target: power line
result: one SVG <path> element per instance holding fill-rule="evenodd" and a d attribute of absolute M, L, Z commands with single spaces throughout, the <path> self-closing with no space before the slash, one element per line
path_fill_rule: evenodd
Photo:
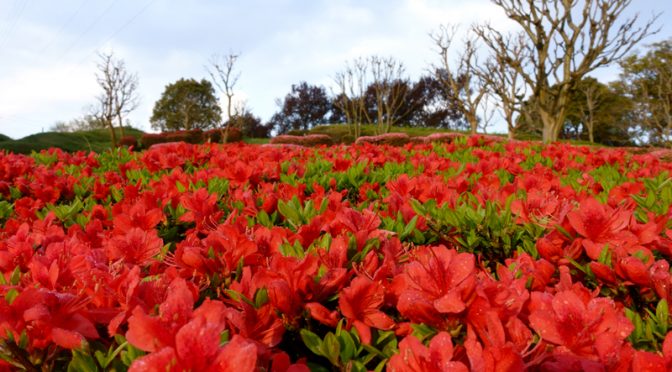
<path fill-rule="evenodd" d="M 6 38 L 7 32 L 9 32 L 12 20 L 16 18 L 16 14 L 18 9 L 19 9 L 18 5 L 21 4 L 21 0 L 15 0 L 12 4 L 8 11 L 4 21 L 1 25 L 0 32 L 0 46 L 3 44 Z"/>
<path fill-rule="evenodd" d="M 82 31 L 63 53 L 55 60 L 61 61 L 77 44 L 80 40 L 96 26 L 105 16 L 113 7 L 119 0 L 113 0 L 105 9 L 102 13 L 100 13 L 88 27 Z"/>
<path fill-rule="evenodd" d="M 156 0 L 150 0 L 130 18 L 125 22 L 118 28 L 98 47 L 94 49 L 83 58 L 77 64 L 79 65 L 87 62 L 90 57 L 97 52 L 100 47 L 106 44 L 112 40 L 127 27 L 131 24 L 151 6 Z"/>
<path fill-rule="evenodd" d="M 58 35 L 68 26 L 69 26 L 76 17 L 80 13 L 84 6 L 88 2 L 87 0 L 83 0 L 76 9 L 74 13 L 72 13 L 70 17 L 61 25 L 57 31 L 52 33 L 52 37 L 50 39 L 39 52 L 41 54 L 45 52 L 53 43 Z"/>
<path fill-rule="evenodd" d="M 18 13 L 13 17 L 13 21 L 10 25 L 2 40 L 0 40 L 0 50 L 2 50 L 7 42 L 11 41 L 11 36 L 13 33 L 30 0 L 22 0 L 24 1 L 19 0 L 20 2 L 20 8 L 18 8 Z"/>
<path fill-rule="evenodd" d="M 104 44 L 110 41 L 132 23 L 151 6 L 156 0 L 149 0 L 145 5 L 145 6 L 138 11 L 119 28 L 102 44 Z"/>

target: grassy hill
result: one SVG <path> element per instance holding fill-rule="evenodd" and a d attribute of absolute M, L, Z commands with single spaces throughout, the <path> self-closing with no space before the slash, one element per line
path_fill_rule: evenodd
<path fill-rule="evenodd" d="M 39 151 L 53 147 L 60 148 L 66 151 L 72 152 L 82 150 L 100 152 L 111 147 L 110 135 L 108 129 L 100 129 L 96 130 L 67 133 L 59 132 L 47 132 L 35 134 L 16 140 L 10 138 L 5 136 L 0 136 L 0 150 L 5 150 L 17 153 L 29 154 L 33 151 Z M 124 128 L 124 135 L 132 135 L 139 138 L 144 132 L 133 128 Z M 117 129 L 117 138 L 120 138 L 120 131 Z"/>

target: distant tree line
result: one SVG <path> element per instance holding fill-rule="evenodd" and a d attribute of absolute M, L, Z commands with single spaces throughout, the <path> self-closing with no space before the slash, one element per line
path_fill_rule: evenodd
<path fill-rule="evenodd" d="M 517 32 L 504 33 L 489 24 L 476 24 L 469 28 L 464 39 L 458 40 L 458 25 L 441 25 L 430 36 L 436 50 L 437 59 L 418 80 L 411 80 L 402 62 L 392 57 L 368 56 L 348 61 L 342 70 L 335 73 L 332 89 L 302 81 L 291 86 L 286 96 L 277 100 L 278 111 L 264 124 L 242 101 L 233 99 L 240 74 L 236 69 L 240 53 L 213 56 L 206 68 L 211 80 L 181 79 L 168 85 L 155 105 L 150 121 L 153 128 L 162 131 L 186 129 L 221 129 L 224 136 L 230 128 L 238 128 L 247 136 L 261 137 L 312 128 L 326 123 L 346 123 L 354 137 L 358 137 L 364 124 L 373 125 L 378 133 L 388 133 L 393 126 L 419 126 L 475 132 L 485 131 L 497 116 L 506 122 L 509 138 L 541 138 L 545 143 L 562 139 L 577 139 L 613 145 L 647 144 L 666 147 L 672 143 L 672 39 L 649 45 L 644 53 L 633 53 L 635 47 L 646 37 L 657 32 L 654 28 L 658 15 L 641 23 L 638 16 L 626 16 L 631 0 L 492 0 L 519 28 Z M 102 91 L 93 113 L 68 123 L 57 123 L 57 129 L 70 130 L 88 125 L 111 128 L 123 127 L 124 117 L 137 106 L 137 75 L 129 74 L 121 60 L 101 54 L 97 78 Z M 594 70 L 612 64 L 620 64 L 621 72 L 618 80 L 604 84 L 590 76 Z M 218 92 L 223 96 L 225 111 L 219 105 Z"/>

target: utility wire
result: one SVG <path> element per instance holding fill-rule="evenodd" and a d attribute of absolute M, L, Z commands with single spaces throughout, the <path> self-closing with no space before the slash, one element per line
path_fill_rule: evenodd
<path fill-rule="evenodd" d="M 55 60 L 60 61 L 78 44 L 81 39 L 95 27 L 109 12 L 118 1 L 119 0 L 113 0 L 105 9 L 104 11 L 100 13 L 88 27 L 82 31 L 63 53 Z"/>
<path fill-rule="evenodd" d="M 125 29 L 144 13 L 156 0 L 150 0 L 130 18 L 125 22 L 118 28 L 100 45 L 89 53 L 83 58 L 79 61 L 78 65 L 88 62 L 91 56 L 97 52 L 101 46 L 103 46 L 112 40 Z"/>
<path fill-rule="evenodd" d="M 6 32 L 3 39 L 0 42 L 0 50 L 2 50 L 7 43 L 11 42 L 11 38 L 18 23 L 30 0 L 20 0 L 20 8 L 18 8 L 18 13 L 12 18 L 14 18 Z"/>
<path fill-rule="evenodd" d="M 38 54 L 43 54 L 54 42 L 57 36 L 61 34 L 61 32 L 65 30 L 65 28 L 71 24 L 73 20 L 77 17 L 85 5 L 89 1 L 83 0 L 76 9 L 74 13 L 72 13 L 70 17 L 61 25 L 57 31 L 52 33 L 52 37 L 50 39 L 43 47 Z"/>

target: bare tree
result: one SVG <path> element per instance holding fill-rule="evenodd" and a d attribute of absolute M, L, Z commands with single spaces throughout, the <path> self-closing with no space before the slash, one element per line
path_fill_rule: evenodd
<path fill-rule="evenodd" d="M 138 107 L 139 103 L 139 98 L 137 93 L 138 83 L 138 78 L 137 74 L 128 72 L 123 60 L 115 58 L 113 52 L 107 53 L 98 53 L 99 61 L 97 65 L 98 71 L 96 78 L 99 85 L 102 89 L 102 93 L 97 98 L 97 105 L 94 106 L 92 115 L 106 127 L 109 129 L 113 146 L 117 143 L 114 125 L 115 119 L 123 137 L 123 129 L 124 117 Z"/>
<path fill-rule="evenodd" d="M 602 92 L 598 84 L 585 84 L 580 88 L 586 100 L 581 103 L 581 110 L 580 110 L 582 122 L 585 126 L 588 132 L 590 144 L 594 142 L 594 134 L 596 111 L 602 100 Z"/>
<path fill-rule="evenodd" d="M 335 100 L 335 105 L 343 111 L 351 134 L 357 139 L 361 134 L 361 124 L 371 122 L 366 105 L 366 92 L 368 85 L 368 64 L 366 59 L 358 58 L 347 64 L 343 71 L 337 73 L 335 77 L 335 82 L 339 89 L 339 93 Z"/>
<path fill-rule="evenodd" d="M 377 56 L 370 56 L 368 60 L 371 71 L 372 82 L 370 86 L 375 97 L 377 130 L 378 134 L 388 133 L 393 125 L 397 122 L 399 118 L 408 114 L 412 107 L 405 105 L 409 93 L 408 84 L 408 80 L 405 76 L 405 68 L 402 63 L 391 57 L 384 58 Z"/>
<path fill-rule="evenodd" d="M 477 72 L 476 67 L 478 63 L 476 37 L 470 37 L 465 39 L 462 51 L 457 55 L 457 61 L 452 61 L 450 57 L 450 48 L 457 31 L 457 26 L 443 25 L 438 30 L 430 35 L 438 49 L 440 64 L 433 66 L 438 81 L 442 84 L 447 96 L 456 98 L 457 108 L 463 114 L 470 126 L 471 133 L 475 134 L 479 127 L 479 118 L 478 113 L 488 88 L 487 83 Z"/>
<path fill-rule="evenodd" d="M 528 49 L 525 43 L 525 37 L 523 33 L 507 35 L 501 43 L 494 43 L 487 38 L 483 38 L 490 48 L 497 51 L 492 53 L 483 65 L 476 66 L 476 72 L 487 84 L 490 88 L 490 92 L 494 95 L 503 117 L 507 124 L 507 133 L 510 140 L 515 138 L 517 116 L 521 113 L 522 104 L 527 94 L 527 87 L 521 75 L 520 70 L 513 67 L 501 59 L 508 50 L 514 59 L 527 64 L 529 60 Z M 486 33 L 484 26 L 477 25 L 472 28 L 476 35 L 482 36 Z"/>
<path fill-rule="evenodd" d="M 214 84 L 217 88 L 226 98 L 226 104 L 227 124 L 223 132 L 223 139 L 225 143 L 229 127 L 236 125 L 237 120 L 235 120 L 236 114 L 233 102 L 234 92 L 235 87 L 240 77 L 240 72 L 235 73 L 235 67 L 236 63 L 240 57 L 240 54 L 230 52 L 225 55 L 213 55 L 210 60 L 209 64 L 206 68 L 212 79 Z"/>
<path fill-rule="evenodd" d="M 543 141 L 547 142 L 556 141 L 564 123 L 571 90 L 585 75 L 599 67 L 605 66 L 623 57 L 643 38 L 656 32 L 652 28 L 659 15 L 654 16 L 642 26 L 638 26 L 638 15 L 621 20 L 624 12 L 633 1 L 627 0 L 492 0 L 492 2 L 504 10 L 509 18 L 518 24 L 527 37 L 527 47 L 531 51 L 529 69 L 516 55 L 514 50 L 506 46 L 505 37 L 498 31 L 489 26 L 484 26 L 480 35 L 498 56 L 498 60 L 517 70 L 530 88 L 535 104 L 533 108 L 543 123 Z"/>

